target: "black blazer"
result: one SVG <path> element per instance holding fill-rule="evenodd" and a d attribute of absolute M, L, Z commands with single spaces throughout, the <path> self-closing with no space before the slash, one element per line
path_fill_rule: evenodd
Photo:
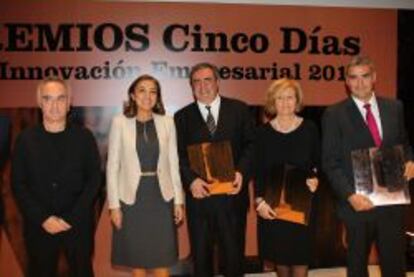
<path fill-rule="evenodd" d="M 195 101 L 179 111 L 175 115 L 175 119 L 177 131 L 177 140 L 180 163 L 180 171 L 184 189 L 188 193 L 189 187 L 193 180 L 198 177 L 190 168 L 187 152 L 187 146 L 199 143 L 229 140 L 231 144 L 236 170 L 240 171 L 243 176 L 243 187 L 238 197 L 247 208 L 248 202 L 248 190 L 247 185 L 251 175 L 251 164 L 254 133 L 254 124 L 247 105 L 240 101 L 223 97 L 221 97 L 221 102 L 219 112 L 219 116 L 216 133 L 212 137 L 209 132 L 206 124 Z"/>
<path fill-rule="evenodd" d="M 8 158 L 10 149 L 10 122 L 8 118 L 3 116 L 0 116 L 0 171 Z"/>
<path fill-rule="evenodd" d="M 357 149 L 375 147 L 375 144 L 363 117 L 352 99 L 350 98 L 328 108 L 323 115 L 322 126 L 323 126 L 322 165 L 323 169 L 326 174 L 333 189 L 339 199 L 339 212 L 349 212 L 353 210 L 346 199 L 355 192 L 351 156 L 351 151 Z M 412 154 L 406 133 L 404 121 L 402 103 L 398 101 L 377 97 L 377 99 L 383 133 L 382 146 L 392 146 L 398 144 L 404 145 L 408 159 L 412 160 Z"/>
<path fill-rule="evenodd" d="M 3 167 L 7 160 L 9 156 L 10 146 L 10 122 L 8 118 L 3 116 L 0 116 L 0 190 L 2 187 L 2 173 Z M 1 192 L 0 195 L 0 225 L 2 225 L 4 220 L 4 206 Z"/>
<path fill-rule="evenodd" d="M 12 159 L 12 188 L 18 205 L 26 221 L 25 227 L 39 228 L 46 218 L 53 215 L 61 217 L 76 229 L 92 222 L 93 203 L 99 187 L 101 175 L 100 168 L 100 159 L 95 139 L 89 130 L 73 125 L 67 125 L 58 147 L 42 125 L 38 126 L 24 130 L 17 138 Z"/>

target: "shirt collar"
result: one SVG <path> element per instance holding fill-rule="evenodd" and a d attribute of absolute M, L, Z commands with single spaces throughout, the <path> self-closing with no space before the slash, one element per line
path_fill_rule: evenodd
<path fill-rule="evenodd" d="M 371 97 L 367 103 L 353 96 L 351 96 L 353 100 L 359 109 L 360 110 L 364 110 L 364 105 L 366 104 L 370 104 L 371 106 L 376 108 L 378 106 L 376 97 L 374 92 Z"/>
<path fill-rule="evenodd" d="M 197 101 L 197 104 L 200 110 L 206 110 L 205 108 L 206 106 L 210 106 L 211 108 L 211 110 L 216 110 L 220 106 L 221 98 L 219 94 L 217 94 L 216 98 L 208 105 L 199 101 Z"/>

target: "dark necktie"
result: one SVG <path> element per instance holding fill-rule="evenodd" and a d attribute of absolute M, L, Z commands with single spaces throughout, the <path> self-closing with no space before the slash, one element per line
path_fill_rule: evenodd
<path fill-rule="evenodd" d="M 367 125 L 369 129 L 376 146 L 378 147 L 380 146 L 382 141 L 381 138 L 379 131 L 378 126 L 371 110 L 371 105 L 369 104 L 365 104 L 364 107 L 366 110 L 366 117 L 365 117 Z"/>
<path fill-rule="evenodd" d="M 206 120 L 206 123 L 209 131 L 211 135 L 214 135 L 215 132 L 217 127 L 213 116 L 211 112 L 211 106 L 206 106 L 206 108 L 208 112 Z"/>

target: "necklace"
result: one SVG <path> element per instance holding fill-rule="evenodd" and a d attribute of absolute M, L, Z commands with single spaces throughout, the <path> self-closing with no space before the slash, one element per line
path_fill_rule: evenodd
<path fill-rule="evenodd" d="M 149 121 L 145 121 L 144 123 L 143 121 L 143 134 L 144 140 L 147 144 L 148 140 L 147 127 L 147 122 Z"/>
<path fill-rule="evenodd" d="M 152 120 L 152 115 L 151 113 L 149 114 L 144 114 L 140 116 L 138 114 L 136 117 L 137 121 L 140 122 L 143 126 L 143 137 L 145 142 L 148 142 L 149 138 L 147 131 L 147 123 Z"/>

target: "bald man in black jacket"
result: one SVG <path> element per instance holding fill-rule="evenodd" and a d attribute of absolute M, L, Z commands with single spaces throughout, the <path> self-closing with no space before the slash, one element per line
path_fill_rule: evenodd
<path fill-rule="evenodd" d="M 37 91 L 38 103 L 42 111 L 43 120 L 41 124 L 24 130 L 18 137 L 15 144 L 12 162 L 12 187 L 16 200 L 24 219 L 24 235 L 29 261 L 28 276 L 42 277 L 57 276 L 58 257 L 61 250 L 65 255 L 69 265 L 69 276 L 93 276 L 92 260 L 93 240 L 93 205 L 99 188 L 101 175 L 98 149 L 92 133 L 88 130 L 67 122 L 67 115 L 70 105 L 70 89 L 64 81 L 59 79 L 48 79 L 40 83 Z"/>

